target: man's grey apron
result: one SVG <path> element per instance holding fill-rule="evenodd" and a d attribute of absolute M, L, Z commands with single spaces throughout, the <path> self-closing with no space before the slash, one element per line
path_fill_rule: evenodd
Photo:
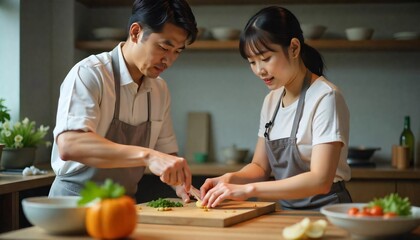
<path fill-rule="evenodd" d="M 304 107 L 304 103 L 306 92 L 310 84 L 311 73 L 308 69 L 307 71 L 301 91 L 290 137 L 274 140 L 270 140 L 269 135 L 273 125 L 284 94 L 280 98 L 271 120 L 265 126 L 265 131 L 264 135 L 266 139 L 266 150 L 272 171 L 274 175 L 275 179 L 283 179 L 297 175 L 309 171 L 310 169 L 309 163 L 302 161 L 296 144 L 297 140 L 296 135 Z M 295 209 L 316 210 L 325 205 L 336 203 L 351 202 L 351 198 L 345 187 L 344 182 L 341 181 L 333 184 L 329 193 L 320 195 L 317 195 L 302 199 L 284 200 L 279 201 L 283 209 Z"/>
<path fill-rule="evenodd" d="M 56 176 L 50 191 L 50 196 L 69 195 L 79 195 L 80 191 L 84 186 L 84 183 L 89 180 L 101 184 L 108 178 L 109 178 L 125 187 L 126 191 L 125 193 L 134 197 L 137 190 L 138 183 L 143 175 L 145 167 L 115 168 L 99 168 L 84 166 L 84 167 L 72 173 Z M 150 96 L 150 92 L 147 92 L 148 110 L 148 117 L 147 121 L 137 126 L 133 126 L 124 122 L 119 120 L 120 98 L 120 77 L 118 51 L 116 46 L 112 52 L 112 64 L 115 83 L 116 100 L 115 105 L 114 116 L 110 126 L 105 137 L 110 140 L 116 143 L 146 147 L 149 147 L 151 131 L 151 123 L 150 116 L 151 109 Z"/>

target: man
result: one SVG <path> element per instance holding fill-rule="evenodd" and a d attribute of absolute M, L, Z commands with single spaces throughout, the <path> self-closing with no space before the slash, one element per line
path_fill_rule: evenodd
<path fill-rule="evenodd" d="M 133 5 L 132 14 L 129 21 L 129 30 L 126 42 L 121 42 L 113 51 L 90 56 L 77 64 L 71 69 L 61 86 L 57 115 L 57 122 L 54 131 L 54 142 L 52 156 L 52 167 L 57 175 L 50 191 L 50 196 L 67 195 L 78 195 L 87 180 L 102 183 L 107 177 L 112 179 L 125 187 L 127 194 L 134 196 L 137 190 L 137 185 L 142 176 L 146 166 L 165 183 L 176 187 L 177 194 L 186 202 L 191 184 L 191 174 L 185 159 L 176 156 L 178 148 L 172 125 L 170 113 L 170 95 L 166 84 L 159 74 L 172 65 L 187 44 L 194 42 L 197 34 L 195 17 L 185 0 L 136 0 Z"/>

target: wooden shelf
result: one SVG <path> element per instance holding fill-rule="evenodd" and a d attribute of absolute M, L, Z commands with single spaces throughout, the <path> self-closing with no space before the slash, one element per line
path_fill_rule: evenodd
<path fill-rule="evenodd" d="M 329 40 L 308 40 L 307 43 L 308 44 L 319 50 L 334 51 L 332 50 L 345 51 L 420 51 L 420 40 L 372 40 L 358 41 L 336 40 Z M 203 51 L 212 50 L 237 50 L 239 45 L 239 41 L 223 41 L 201 40 L 202 41 L 197 41 L 193 44 L 187 47 L 187 50 Z M 76 44 L 76 48 L 81 50 L 93 52 L 104 51 L 108 51 L 114 48 L 120 41 L 78 41 Z"/>
<path fill-rule="evenodd" d="M 418 0 L 361 0 L 186 0 L 192 5 L 232 5 L 271 4 L 334 4 L 357 4 L 380 3 L 403 3 L 418 2 Z M 134 0 L 76 0 L 79 2 L 89 7 L 118 7 L 131 6 Z"/>

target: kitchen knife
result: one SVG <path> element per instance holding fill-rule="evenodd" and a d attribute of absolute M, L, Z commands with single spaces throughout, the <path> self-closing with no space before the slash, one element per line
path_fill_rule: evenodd
<path fill-rule="evenodd" d="M 201 195 L 200 190 L 199 190 L 193 186 L 191 186 L 190 190 L 190 194 L 195 198 L 200 201 L 201 201 L 201 197 L 200 197 Z"/>

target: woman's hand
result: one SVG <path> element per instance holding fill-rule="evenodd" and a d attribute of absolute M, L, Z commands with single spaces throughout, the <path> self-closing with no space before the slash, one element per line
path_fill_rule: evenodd
<path fill-rule="evenodd" d="M 219 177 L 213 178 L 207 178 L 202 186 L 200 188 L 201 196 L 202 200 L 206 194 L 209 190 L 213 188 L 219 183 L 228 183 L 230 178 L 229 175 L 231 174 L 227 173 Z"/>
<path fill-rule="evenodd" d="M 245 200 L 250 197 L 254 187 L 250 184 L 243 185 L 231 184 L 223 182 L 219 182 L 216 186 L 210 189 L 202 200 L 202 205 L 209 207 L 215 207 L 220 204 L 223 200 L 227 199 L 236 200 Z"/>

